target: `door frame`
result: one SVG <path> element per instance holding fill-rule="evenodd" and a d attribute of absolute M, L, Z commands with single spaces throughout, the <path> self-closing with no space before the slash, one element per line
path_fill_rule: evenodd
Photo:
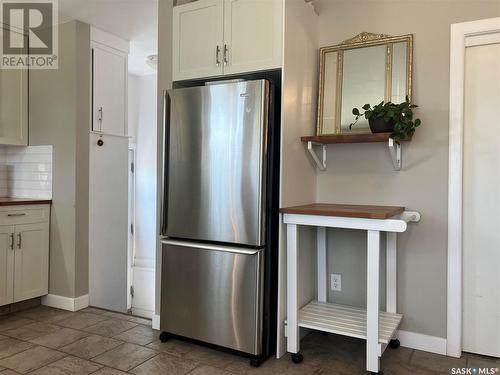
<path fill-rule="evenodd" d="M 447 287 L 447 342 L 446 355 L 454 357 L 460 357 L 462 352 L 462 246 L 462 237 L 463 151 L 464 101 L 465 61 L 465 48 L 470 46 L 488 44 L 492 42 L 492 35 L 500 32 L 500 17 L 454 24 L 451 25 L 450 44 L 450 87 L 449 130 L 449 168 L 448 191 L 448 264 Z"/>
<path fill-rule="evenodd" d="M 135 171 L 136 165 L 136 143 L 130 143 L 128 149 L 128 161 L 129 191 L 128 208 L 129 212 L 128 233 L 128 253 L 127 276 L 127 286 L 128 290 L 127 299 L 127 307 L 130 312 L 132 308 L 132 297 L 131 289 L 134 284 L 134 274 L 135 244 L 135 221 L 136 201 L 135 197 L 136 185 L 136 175 Z M 133 164 L 133 172 L 132 168 L 131 164 Z M 132 234 L 132 227 L 134 231 Z"/>

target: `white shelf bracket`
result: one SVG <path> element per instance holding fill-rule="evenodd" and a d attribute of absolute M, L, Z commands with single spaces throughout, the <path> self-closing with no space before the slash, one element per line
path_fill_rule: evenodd
<path fill-rule="evenodd" d="M 327 154 L 326 144 L 319 143 L 311 141 L 307 141 L 307 148 L 311 156 L 315 162 L 319 170 L 324 171 L 326 170 L 326 166 Z M 321 159 L 319 158 L 317 153 L 314 147 L 319 145 L 322 149 L 321 155 Z"/>
<path fill-rule="evenodd" d="M 402 164 L 402 153 L 401 144 L 397 144 L 392 138 L 389 138 L 388 143 L 389 150 L 394 167 L 394 170 L 399 171 L 401 170 Z"/>

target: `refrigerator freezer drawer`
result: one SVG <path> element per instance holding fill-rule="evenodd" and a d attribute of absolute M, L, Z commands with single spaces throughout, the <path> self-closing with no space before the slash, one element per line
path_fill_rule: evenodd
<path fill-rule="evenodd" d="M 237 248 L 214 246 L 201 247 L 202 245 L 185 242 L 167 240 L 163 242 L 162 278 L 161 329 L 167 332 L 213 344 L 256 355 L 261 353 L 262 325 L 262 250 L 242 250 Z"/>

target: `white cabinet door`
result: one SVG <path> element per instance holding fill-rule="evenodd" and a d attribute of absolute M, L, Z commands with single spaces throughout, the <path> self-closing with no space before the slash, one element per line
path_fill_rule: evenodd
<path fill-rule="evenodd" d="M 224 70 L 224 74 L 231 74 L 278 68 L 282 66 L 282 36 L 283 0 L 224 0 L 224 44 L 227 49 Z"/>
<path fill-rule="evenodd" d="M 92 132 L 90 136 L 89 195 L 89 295 L 90 305 L 114 311 L 126 312 L 129 292 L 127 287 L 128 263 L 128 137 L 103 136 L 101 147 L 97 143 L 100 137 Z"/>
<path fill-rule="evenodd" d="M 222 55 L 223 33 L 223 5 L 222 0 L 201 0 L 175 7 L 173 11 L 173 81 L 221 75 L 223 71 Z"/>
<path fill-rule="evenodd" d="M 15 145 L 28 145 L 28 70 L 12 69 L 0 69 L 0 144 Z M 22 38 L 22 34 L 17 34 Z"/>
<path fill-rule="evenodd" d="M 118 51 L 102 47 L 102 48 L 93 46 L 93 130 L 102 133 L 122 136 L 126 135 L 126 127 L 127 77 L 127 57 Z"/>
<path fill-rule="evenodd" d="M 13 238 L 14 226 L 0 226 L 0 306 L 12 303 L 13 301 L 13 292 L 14 270 L 14 259 Z"/>
<path fill-rule="evenodd" d="M 15 242 L 14 246 L 15 250 L 14 281 L 14 302 L 18 302 L 24 300 L 48 294 L 48 270 L 49 248 L 49 226 L 47 222 L 45 223 L 15 225 Z"/>

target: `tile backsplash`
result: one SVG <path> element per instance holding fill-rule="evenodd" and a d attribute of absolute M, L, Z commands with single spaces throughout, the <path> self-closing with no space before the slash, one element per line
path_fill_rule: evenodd
<path fill-rule="evenodd" d="M 52 156 L 53 150 L 52 146 L 29 146 L 25 147 L 9 146 L 0 146 L 0 196 L 5 197 L 52 199 Z"/>

